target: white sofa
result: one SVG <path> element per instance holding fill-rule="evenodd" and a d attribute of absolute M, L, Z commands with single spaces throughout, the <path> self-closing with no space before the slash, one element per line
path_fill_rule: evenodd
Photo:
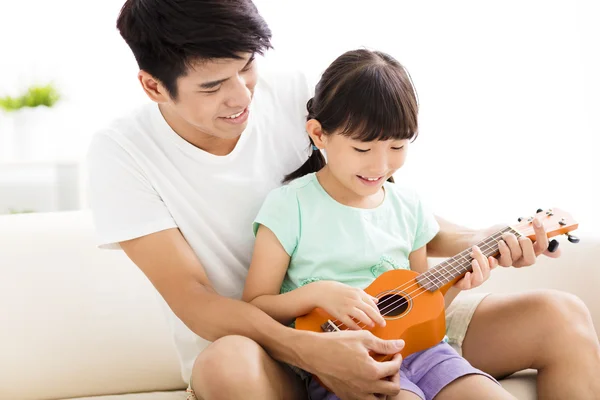
<path fill-rule="evenodd" d="M 121 251 L 98 250 L 94 245 L 91 217 L 87 211 L 0 216 L 0 400 L 32 400 L 100 397 L 96 400 L 155 400 L 185 399 L 186 395 L 168 325 L 161 312 L 162 302 L 148 281 Z M 600 305 L 595 294 L 600 282 L 600 270 L 596 264 L 600 249 L 600 235 L 591 236 L 580 232 L 581 244 L 575 245 L 563 240 L 561 245 L 564 255 L 559 260 L 541 259 L 536 266 L 521 270 L 499 269 L 481 290 L 514 291 L 537 287 L 562 289 L 579 295 L 591 309 L 596 326 L 600 328 Z M 530 372 L 506 379 L 501 382 L 520 399 L 535 399 L 535 374 Z"/>

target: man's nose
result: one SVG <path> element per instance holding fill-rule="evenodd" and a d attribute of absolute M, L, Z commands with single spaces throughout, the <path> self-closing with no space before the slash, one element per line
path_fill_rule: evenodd
<path fill-rule="evenodd" d="M 251 92 L 250 88 L 248 88 L 246 79 L 242 76 L 238 76 L 233 82 L 233 87 L 226 102 L 226 105 L 231 108 L 243 108 L 247 107 L 250 103 L 251 99 Z"/>

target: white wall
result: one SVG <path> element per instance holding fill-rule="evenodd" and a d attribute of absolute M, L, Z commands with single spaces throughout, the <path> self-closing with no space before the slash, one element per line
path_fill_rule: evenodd
<path fill-rule="evenodd" d="M 599 10 L 595 0 L 521 1 L 483 2 L 479 1 L 319 0 L 255 0 L 273 30 L 275 50 L 267 59 L 295 65 L 315 75 L 344 50 L 365 46 L 390 52 L 408 68 L 418 89 L 421 105 L 421 130 L 406 166 L 399 176 L 417 186 L 440 215 L 473 226 L 514 221 L 517 216 L 533 212 L 537 207 L 559 207 L 569 210 L 587 230 L 597 229 L 600 217 L 594 208 L 600 201 L 598 148 L 600 97 Z M 55 80 L 68 97 L 63 106 L 71 117 L 53 132 L 70 154 L 82 154 L 93 131 L 115 116 L 145 100 L 135 79 L 137 70 L 133 57 L 115 29 L 115 20 L 123 0 L 0 1 L 0 94 L 21 89 L 33 80 Z"/>

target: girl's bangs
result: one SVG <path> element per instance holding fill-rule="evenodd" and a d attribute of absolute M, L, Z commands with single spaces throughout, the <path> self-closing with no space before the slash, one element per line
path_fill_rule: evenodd
<path fill-rule="evenodd" d="M 335 96 L 343 99 L 340 109 L 345 115 L 343 128 L 340 133 L 356 140 L 367 142 L 378 140 L 399 140 L 416 138 L 418 129 L 417 117 L 418 109 L 416 96 L 412 84 L 406 75 L 401 76 L 396 72 L 376 65 L 372 68 L 368 68 L 358 74 L 355 79 L 350 79 L 345 83 L 346 88 L 341 88 Z"/>

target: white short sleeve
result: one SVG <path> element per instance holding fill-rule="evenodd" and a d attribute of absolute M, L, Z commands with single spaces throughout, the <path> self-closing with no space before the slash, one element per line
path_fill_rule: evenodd
<path fill-rule="evenodd" d="M 104 133 L 100 132 L 93 137 L 87 156 L 87 165 L 89 198 L 96 230 L 97 238 L 99 247 L 116 249 L 120 248 L 119 242 L 136 238 L 167 229 L 177 227 L 176 223 L 162 200 L 133 158 L 119 143 Z"/>

